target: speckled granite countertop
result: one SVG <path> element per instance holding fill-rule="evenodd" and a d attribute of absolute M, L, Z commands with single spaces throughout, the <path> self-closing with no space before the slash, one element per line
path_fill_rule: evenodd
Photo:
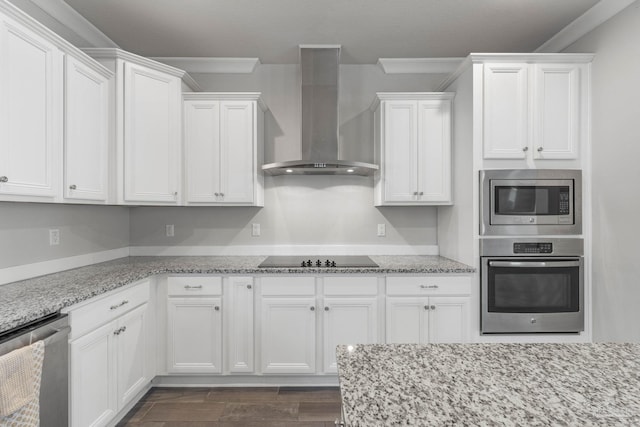
<path fill-rule="evenodd" d="M 153 275 L 190 273 L 195 274 L 225 274 L 248 275 L 281 274 L 374 274 L 385 275 L 390 274 L 471 273 L 475 271 L 472 267 L 438 256 L 370 256 L 381 268 L 276 268 L 262 269 L 257 266 L 267 257 L 263 256 L 204 256 L 182 257 L 166 256 L 168 257 L 129 257 L 83 267 L 0 286 L 0 333 L 58 311 L 69 306 Z"/>
<path fill-rule="evenodd" d="M 480 425 L 488 426 L 640 426 L 640 344 L 603 344 L 443 344 L 421 345 L 356 345 L 351 352 L 345 345 L 338 347 L 337 356 L 344 415 L 347 427 Z"/>

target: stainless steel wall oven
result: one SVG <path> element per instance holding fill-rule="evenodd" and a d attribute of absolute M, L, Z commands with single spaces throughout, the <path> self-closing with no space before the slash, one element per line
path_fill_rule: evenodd
<path fill-rule="evenodd" d="M 582 175 L 580 170 L 548 169 L 524 169 L 522 170 L 485 170 L 480 172 L 481 194 L 481 212 L 480 235 L 553 235 L 582 234 Z"/>
<path fill-rule="evenodd" d="M 583 240 L 576 238 L 498 238 L 481 240 L 481 330 L 482 334 L 507 333 L 577 333 L 584 330 L 584 279 Z"/>

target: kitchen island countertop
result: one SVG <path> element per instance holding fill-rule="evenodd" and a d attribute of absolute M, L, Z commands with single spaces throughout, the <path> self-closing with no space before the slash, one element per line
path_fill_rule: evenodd
<path fill-rule="evenodd" d="M 257 266 L 267 257 L 263 256 L 153 256 L 148 257 L 127 257 L 16 282 L 0 286 L 0 333 L 22 325 L 75 304 L 154 275 L 163 274 L 203 274 L 236 275 L 293 274 L 332 275 L 366 274 L 383 275 L 406 274 L 471 274 L 476 270 L 472 267 L 440 256 L 370 256 L 381 267 L 377 268 L 276 268 L 262 269 Z"/>
<path fill-rule="evenodd" d="M 640 344 L 597 343 L 593 344 L 488 344 L 370 345 L 338 346 L 337 357 L 344 419 L 346 427 L 475 425 L 498 426 L 635 426 L 640 425 Z"/>

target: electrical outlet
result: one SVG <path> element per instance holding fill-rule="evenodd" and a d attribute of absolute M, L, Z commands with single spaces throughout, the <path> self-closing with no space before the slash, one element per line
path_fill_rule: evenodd
<path fill-rule="evenodd" d="M 386 228 L 385 224 L 378 224 L 377 227 L 377 236 L 380 237 L 384 237 L 386 234 Z"/>
<path fill-rule="evenodd" d="M 170 225 L 166 225 L 166 236 L 169 237 L 173 237 L 174 235 L 174 225 L 172 224 L 168 224 Z"/>
<path fill-rule="evenodd" d="M 261 233 L 261 228 L 259 223 L 253 223 L 252 226 L 252 230 L 251 232 L 253 237 L 259 237 Z"/>
<path fill-rule="evenodd" d="M 60 244 L 60 233 L 59 229 L 50 229 L 49 232 L 49 243 L 51 246 Z"/>

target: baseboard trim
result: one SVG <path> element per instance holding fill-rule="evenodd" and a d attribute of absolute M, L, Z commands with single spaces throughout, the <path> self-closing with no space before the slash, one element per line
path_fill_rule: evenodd
<path fill-rule="evenodd" d="M 270 386 L 291 387 L 328 386 L 337 387 L 339 384 L 337 374 L 315 375 L 275 375 L 271 376 L 263 375 L 212 375 L 201 374 L 197 375 L 158 375 L 152 381 L 153 387 L 261 387 Z"/>
<path fill-rule="evenodd" d="M 299 254 L 312 255 L 439 255 L 438 245 L 317 245 L 234 245 L 230 246 L 130 246 L 130 256 L 250 256 L 273 255 L 295 255 Z"/>
<path fill-rule="evenodd" d="M 62 258 L 0 269 L 0 285 L 54 273 L 74 268 L 76 268 L 129 256 L 129 246 L 117 249 L 109 250 Z"/>

